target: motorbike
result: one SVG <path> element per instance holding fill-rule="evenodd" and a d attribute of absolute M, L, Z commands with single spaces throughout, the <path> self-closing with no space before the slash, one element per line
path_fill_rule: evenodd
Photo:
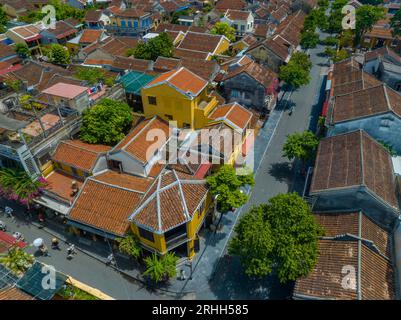
<path fill-rule="evenodd" d="M 7 227 L 5 223 L 1 221 L 0 222 L 0 231 L 2 231 L 6 232 L 7 231 Z"/>

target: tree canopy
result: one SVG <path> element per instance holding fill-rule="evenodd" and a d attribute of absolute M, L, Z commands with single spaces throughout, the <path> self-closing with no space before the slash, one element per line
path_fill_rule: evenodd
<path fill-rule="evenodd" d="M 390 20 L 390 27 L 391 25 L 393 35 L 396 36 L 396 35 L 401 36 L 401 10 L 397 10 L 397 11 L 394 15 Z"/>
<path fill-rule="evenodd" d="M 117 238 L 116 240 L 118 244 L 119 250 L 123 253 L 136 259 L 137 259 L 141 256 L 142 250 L 141 245 L 140 247 L 139 241 L 137 237 L 133 235 L 128 235 L 124 238 Z"/>
<path fill-rule="evenodd" d="M 222 35 L 223 35 L 229 39 L 231 41 L 235 41 L 236 37 L 235 35 L 236 33 L 235 29 L 228 24 L 229 23 L 221 22 L 217 22 L 210 31 L 211 34 Z"/>
<path fill-rule="evenodd" d="M 108 78 L 104 69 L 103 68 L 87 67 L 79 67 L 75 73 L 74 76 L 78 79 L 86 81 L 91 85 L 95 85 L 99 83 L 99 82 L 103 82 L 107 84 L 107 85 L 111 84 L 112 85 L 114 81 L 114 79 L 112 78 Z"/>
<path fill-rule="evenodd" d="M 16 52 L 18 55 L 20 57 L 24 59 L 27 58 L 29 58 L 31 55 L 30 51 L 28 47 L 25 43 L 17 43 L 15 47 Z"/>
<path fill-rule="evenodd" d="M 319 42 L 319 36 L 316 32 L 312 31 L 303 31 L 301 34 L 301 39 L 300 43 L 303 49 L 315 48 Z"/>
<path fill-rule="evenodd" d="M 229 253 L 239 257 L 247 275 L 254 277 L 263 277 L 273 273 L 277 274 L 280 282 L 294 281 L 300 277 L 306 276 L 313 268 L 317 261 L 318 255 L 318 248 L 317 244 L 318 238 L 322 233 L 322 229 L 315 221 L 309 206 L 296 192 L 286 194 L 280 194 L 270 199 L 268 203 L 254 207 L 241 218 L 235 229 L 236 234 L 229 244 Z"/>
<path fill-rule="evenodd" d="M 145 42 L 140 42 L 135 49 L 131 50 L 135 58 L 142 59 L 151 60 L 155 61 L 159 56 L 166 57 L 172 57 L 173 53 L 173 49 L 174 47 L 173 42 L 169 35 L 165 32 L 162 32 L 156 37 L 149 40 Z"/>
<path fill-rule="evenodd" d="M 130 129 L 133 118 L 131 110 L 128 104 L 122 102 L 109 99 L 103 99 L 98 104 L 91 108 L 87 109 L 83 112 L 82 125 L 80 135 L 80 139 L 86 142 L 94 144 L 99 144 L 114 145 L 120 141 Z"/>
<path fill-rule="evenodd" d="M 221 212 L 227 212 L 233 208 L 237 208 L 241 206 L 247 202 L 248 196 L 240 191 L 240 187 L 246 185 L 253 185 L 254 181 L 253 174 L 251 173 L 247 175 L 237 175 L 234 168 L 229 165 L 223 165 L 216 173 L 211 176 L 207 177 L 206 180 L 210 188 L 211 194 L 215 196 L 218 195 L 217 201 L 218 201 L 220 208 Z"/>
<path fill-rule="evenodd" d="M 48 57 L 52 62 L 56 64 L 65 65 L 69 63 L 70 61 L 70 56 L 69 52 L 67 48 L 61 45 L 57 44 L 52 44 Z"/>
<path fill-rule="evenodd" d="M 294 88 L 298 88 L 309 83 L 310 79 L 310 70 L 312 66 L 311 62 L 309 58 L 306 53 L 300 52 L 295 52 L 292 56 L 288 64 L 280 67 L 280 71 L 279 75 L 280 79 L 284 81 L 290 85 Z"/>
<path fill-rule="evenodd" d="M 287 157 L 291 160 L 295 158 L 299 159 L 305 162 L 312 159 L 318 146 L 319 142 L 318 138 L 310 131 L 305 131 L 303 132 L 296 132 L 290 135 L 288 135 L 285 143 L 283 147 L 283 155 Z"/>
<path fill-rule="evenodd" d="M 6 26 L 9 20 L 9 19 L 2 6 L 0 6 L 0 33 L 4 33 L 6 30 Z"/>
<path fill-rule="evenodd" d="M 384 8 L 370 5 L 363 5 L 356 10 L 356 27 L 355 31 L 356 37 L 354 41 L 359 42 L 363 34 L 371 29 L 376 22 L 381 19 L 384 18 L 385 14 Z"/>
<path fill-rule="evenodd" d="M 145 258 L 146 271 L 144 273 L 145 276 L 147 276 L 155 282 L 160 282 L 165 281 L 172 277 L 176 276 L 176 265 L 179 258 L 173 253 L 169 252 L 159 258 L 154 252 L 151 256 Z"/>

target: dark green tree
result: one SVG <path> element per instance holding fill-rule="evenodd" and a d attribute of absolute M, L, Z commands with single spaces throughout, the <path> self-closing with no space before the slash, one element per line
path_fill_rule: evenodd
<path fill-rule="evenodd" d="M 56 64 L 65 65 L 69 64 L 70 60 L 70 56 L 69 52 L 67 48 L 61 45 L 57 44 L 53 44 L 50 49 L 48 58 L 54 63 Z"/>
<path fill-rule="evenodd" d="M 133 118 L 131 110 L 128 104 L 119 101 L 108 99 L 104 99 L 93 107 L 84 111 L 83 113 L 82 124 L 80 135 L 80 139 L 86 142 L 94 144 L 99 144 L 114 145 L 124 138 L 125 135 L 129 130 L 131 126 Z"/>
<path fill-rule="evenodd" d="M 235 169 L 229 165 L 224 165 L 214 174 L 206 178 L 208 184 L 210 189 L 211 194 L 215 196 L 218 195 L 217 200 L 220 206 L 220 210 L 223 212 L 227 212 L 233 208 L 237 208 L 241 206 L 247 202 L 248 196 L 240 191 L 240 187 L 246 184 L 253 185 L 254 183 L 253 174 L 251 173 L 247 175 L 241 176 L 237 176 Z"/>
<path fill-rule="evenodd" d="M 101 81 L 106 81 L 106 74 L 105 70 L 101 68 L 89 67 L 79 67 L 75 73 L 75 77 L 78 79 L 86 81 L 90 84 L 92 85 L 96 85 L 97 84 Z"/>
<path fill-rule="evenodd" d="M 291 160 L 295 158 L 302 160 L 304 162 L 313 159 L 314 155 L 319 143 L 319 141 L 315 134 L 310 131 L 306 131 L 302 132 L 296 132 L 290 135 L 288 135 L 285 143 L 283 147 L 283 156 L 287 157 Z"/>
<path fill-rule="evenodd" d="M 401 10 L 397 10 L 397 11 L 394 15 L 390 20 L 390 25 L 392 29 L 392 32 L 394 36 L 401 36 Z"/>
<path fill-rule="evenodd" d="M 142 249 L 139 243 L 139 239 L 136 236 L 132 235 L 128 235 L 124 238 L 120 238 L 116 239 L 120 251 L 123 253 L 136 259 L 140 258 L 140 257 L 142 253 Z"/>
<path fill-rule="evenodd" d="M 321 228 L 315 221 L 308 204 L 296 193 L 280 194 L 270 199 L 269 203 L 254 207 L 241 218 L 235 229 L 236 234 L 229 244 L 229 253 L 240 257 L 241 263 L 249 276 L 258 277 L 263 277 L 273 273 L 277 275 L 281 283 L 295 280 L 308 274 L 316 264 L 318 256 L 317 238 L 323 234 Z"/>
<path fill-rule="evenodd" d="M 359 43 L 364 33 L 370 30 L 377 21 L 385 17 L 385 13 L 384 8 L 370 5 L 365 5 L 360 7 L 356 11 L 356 19 L 355 40 L 355 44 Z"/>
<path fill-rule="evenodd" d="M 310 70 L 312 66 L 311 62 L 309 58 L 306 53 L 300 52 L 295 52 L 292 56 L 288 64 L 280 67 L 280 71 L 279 75 L 280 79 L 284 81 L 295 89 L 308 84 L 310 80 Z"/>
<path fill-rule="evenodd" d="M 319 35 L 313 31 L 305 31 L 301 33 L 301 41 L 300 43 L 303 49 L 315 48 L 319 42 Z"/>
<path fill-rule="evenodd" d="M 142 42 L 138 44 L 136 48 L 132 51 L 135 58 L 141 59 L 152 60 L 156 60 L 159 56 L 168 57 L 172 57 L 174 45 L 172 40 L 168 34 L 163 32 L 156 37 L 151 39 L 146 42 Z"/>
<path fill-rule="evenodd" d="M 24 42 L 24 44 L 20 43 L 18 43 L 17 45 L 16 43 L 15 49 L 18 56 L 24 59 L 27 58 L 29 58 L 31 55 L 30 51 L 28 47 Z"/>
<path fill-rule="evenodd" d="M 0 33 L 2 33 L 6 32 L 6 26 L 9 20 L 9 19 L 7 15 L 2 6 L 0 6 Z"/>
<path fill-rule="evenodd" d="M 236 37 L 235 35 L 236 33 L 235 29 L 228 24 L 229 23 L 221 22 L 217 22 L 210 31 L 211 34 L 222 35 L 226 36 L 230 41 L 235 41 Z"/>
<path fill-rule="evenodd" d="M 144 275 L 148 277 L 155 282 L 160 282 L 167 281 L 168 279 L 176 276 L 176 265 L 179 258 L 173 253 L 169 252 L 159 258 L 154 252 L 151 256 L 145 258 L 146 272 L 145 270 Z"/>

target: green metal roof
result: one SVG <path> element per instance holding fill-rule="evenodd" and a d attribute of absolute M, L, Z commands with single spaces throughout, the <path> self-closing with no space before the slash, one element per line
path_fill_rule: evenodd
<path fill-rule="evenodd" d="M 122 76 L 119 81 L 123 84 L 123 85 L 127 93 L 132 93 L 137 95 L 141 95 L 140 94 L 141 89 L 155 78 L 156 77 L 145 73 L 144 73 L 133 71 L 132 71 Z"/>
<path fill-rule="evenodd" d="M 48 266 L 39 262 L 35 262 L 32 267 L 27 270 L 24 275 L 17 283 L 17 287 L 27 293 L 31 295 L 37 299 L 44 300 L 48 300 L 52 299 L 55 294 L 61 289 L 67 280 L 67 276 L 56 271 L 55 274 L 55 281 L 53 287 L 53 283 L 48 281 L 48 279 L 51 274 L 49 271 L 50 266 Z"/>

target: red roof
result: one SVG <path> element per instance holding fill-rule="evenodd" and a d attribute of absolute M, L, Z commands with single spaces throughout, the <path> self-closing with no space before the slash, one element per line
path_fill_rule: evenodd
<path fill-rule="evenodd" d="M 211 168 L 212 164 L 210 163 L 206 163 L 208 164 L 201 164 L 198 169 L 194 176 L 199 179 L 204 179 L 204 178 L 210 168 Z"/>
<path fill-rule="evenodd" d="M 13 236 L 6 233 L 2 231 L 0 231 L 0 242 L 2 242 L 6 244 L 7 246 L 11 246 L 15 245 L 19 247 L 19 248 L 23 248 L 26 247 L 26 243 L 25 243 L 21 241 L 17 241 Z"/>

